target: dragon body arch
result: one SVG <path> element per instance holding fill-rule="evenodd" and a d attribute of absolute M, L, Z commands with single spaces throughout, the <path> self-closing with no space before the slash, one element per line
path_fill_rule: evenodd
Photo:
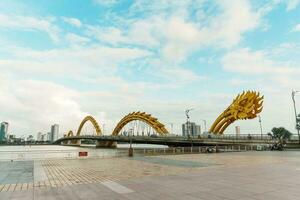
<path fill-rule="evenodd" d="M 148 113 L 138 111 L 138 112 L 129 113 L 129 114 L 122 118 L 115 128 L 112 134 L 113 135 L 118 135 L 124 126 L 130 122 L 136 120 L 142 121 L 146 123 L 154 129 L 159 135 L 163 135 L 168 134 L 168 132 L 164 125 L 158 121 L 158 119 L 151 116 L 151 114 L 146 114 Z"/>

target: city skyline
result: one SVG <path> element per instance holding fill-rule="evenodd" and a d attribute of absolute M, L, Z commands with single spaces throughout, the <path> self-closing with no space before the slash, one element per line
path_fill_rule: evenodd
<path fill-rule="evenodd" d="M 245 90 L 258 90 L 265 97 L 264 108 L 261 114 L 264 133 L 268 132 L 274 127 L 283 126 L 296 134 L 291 94 L 292 90 L 300 90 L 300 1 L 296 0 L 283 1 L 279 0 L 269 1 L 205 1 L 153 1 L 150 6 L 146 1 L 117 1 L 111 0 L 69 1 L 42 1 L 30 0 L 25 2 L 4 0 L 0 2 L 0 96 L 0 121 L 7 121 L 10 125 L 9 132 L 20 134 L 27 133 L 35 134 L 42 130 L 48 130 L 51 124 L 60 124 L 60 135 L 71 129 L 76 130 L 82 119 L 88 115 L 94 116 L 101 126 L 105 125 L 105 131 L 108 135 L 122 117 L 133 111 L 144 111 L 157 117 L 171 131 L 170 122 L 174 125 L 174 133 L 181 133 L 181 126 L 185 121 L 185 109 L 194 108 L 190 115 L 192 121 L 203 126 L 202 120 L 207 120 L 207 127 L 211 126 L 216 117 L 230 104 L 237 94 Z M 228 128 L 228 133 L 234 133 L 235 126 L 241 126 L 241 133 L 261 133 L 258 119 L 245 121 L 237 121 Z M 300 93 L 295 97 L 299 114 L 300 108 Z"/>

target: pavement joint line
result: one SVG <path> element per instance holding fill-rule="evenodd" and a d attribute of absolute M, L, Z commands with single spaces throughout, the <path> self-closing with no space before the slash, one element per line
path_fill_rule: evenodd
<path fill-rule="evenodd" d="M 112 181 L 104 181 L 106 182 L 101 182 L 101 184 L 105 186 L 115 192 L 120 194 L 124 194 L 133 193 L 134 191 L 116 182 Z"/>

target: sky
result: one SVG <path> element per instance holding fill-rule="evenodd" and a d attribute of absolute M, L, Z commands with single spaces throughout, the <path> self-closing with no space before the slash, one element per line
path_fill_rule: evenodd
<path fill-rule="evenodd" d="M 213 1 L 207 0 L 92 0 L 0 0 L 0 121 L 10 122 L 9 132 L 16 135 L 35 134 L 39 131 L 48 132 L 52 124 L 56 123 L 60 125 L 60 134 L 66 133 L 70 129 L 76 130 L 81 120 L 87 115 L 93 115 L 101 126 L 105 125 L 105 133 L 109 134 L 123 116 L 134 111 L 144 111 L 158 118 L 169 130 L 172 123 L 176 134 L 181 134 L 181 125 L 186 119 L 184 109 L 193 108 L 190 114 L 191 120 L 203 126 L 203 119 L 207 121 L 208 128 L 218 116 L 232 101 L 237 94 L 245 90 L 255 90 L 264 95 L 264 108 L 261 114 L 263 130 L 265 134 L 275 127 L 283 126 L 295 133 L 295 124 L 291 95 L 292 90 L 300 90 L 300 0 L 217 0 Z M 258 118 L 252 120 L 237 121 L 227 129 L 226 133 L 234 133 L 234 126 L 241 126 L 241 133 L 260 134 Z M 300 93 L 296 97 L 297 107 L 300 112 Z"/>

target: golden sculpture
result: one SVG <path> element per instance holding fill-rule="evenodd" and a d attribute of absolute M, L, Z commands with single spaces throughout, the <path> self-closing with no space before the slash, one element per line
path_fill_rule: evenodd
<path fill-rule="evenodd" d="M 77 132 L 76 136 L 80 136 L 82 129 L 84 125 L 87 121 L 90 121 L 93 125 L 96 131 L 96 135 L 102 135 L 102 132 L 99 125 L 95 119 L 91 116 L 86 116 L 82 121 L 80 124 L 78 129 Z M 67 135 L 66 133 L 66 137 L 69 137 L 74 136 L 73 132 L 71 129 L 68 133 Z"/>
<path fill-rule="evenodd" d="M 215 121 L 211 127 L 209 131 L 210 133 L 219 134 L 223 134 L 223 133 L 227 127 L 235 121 L 242 119 L 240 120 L 252 119 L 256 117 L 261 112 L 263 108 L 263 96 L 260 96 L 260 92 L 248 91 L 240 94 L 234 99 L 232 103 Z"/>
<path fill-rule="evenodd" d="M 74 135 L 72 130 L 70 130 L 66 136 L 69 137 L 73 136 Z"/>
<path fill-rule="evenodd" d="M 77 131 L 77 134 L 75 135 L 80 136 L 81 131 L 84 125 L 87 121 L 90 121 L 93 125 L 96 131 L 96 135 L 102 135 L 102 131 L 101 131 L 100 127 L 95 119 L 91 116 L 88 116 L 84 118 L 81 123 Z"/>
<path fill-rule="evenodd" d="M 125 125 L 132 121 L 137 120 L 142 121 L 146 123 L 154 129 L 158 134 L 163 135 L 168 134 L 168 132 L 163 124 L 159 122 L 157 118 L 152 117 L 151 114 L 146 114 L 148 113 L 138 111 L 138 112 L 129 113 L 128 115 L 127 115 L 118 123 L 113 132 L 112 135 L 118 135 L 119 133 Z"/>

